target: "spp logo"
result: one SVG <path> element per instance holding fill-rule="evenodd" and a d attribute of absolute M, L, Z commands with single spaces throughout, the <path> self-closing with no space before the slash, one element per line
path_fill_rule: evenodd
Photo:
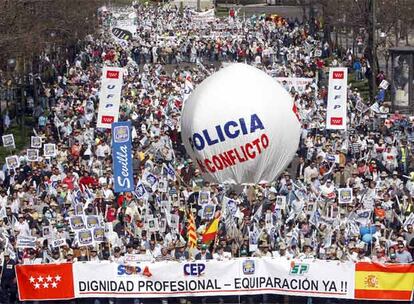
<path fill-rule="evenodd" d="M 142 273 L 142 269 L 140 267 L 136 266 L 119 265 L 117 270 L 118 270 L 117 274 L 120 275 L 134 275 Z"/>
<path fill-rule="evenodd" d="M 103 123 L 110 124 L 114 122 L 114 116 L 102 116 L 101 121 Z"/>
<path fill-rule="evenodd" d="M 206 267 L 205 264 L 199 263 L 187 263 L 189 264 L 185 264 L 183 269 L 184 271 L 184 275 L 189 276 L 200 276 L 204 274 L 204 271 Z"/>
<path fill-rule="evenodd" d="M 337 71 L 333 72 L 333 79 L 344 79 L 344 72 L 342 71 Z"/>
<path fill-rule="evenodd" d="M 118 79 L 119 77 L 119 71 L 114 71 L 108 70 L 107 73 L 106 78 L 113 79 Z"/>
<path fill-rule="evenodd" d="M 331 125 L 342 125 L 343 123 L 343 118 L 341 117 L 331 117 L 330 122 L 331 120 Z"/>
<path fill-rule="evenodd" d="M 127 142 L 129 139 L 129 131 L 128 126 L 116 126 L 118 127 L 114 127 L 114 142 L 116 143 L 120 143 Z"/>
<path fill-rule="evenodd" d="M 245 260 L 243 263 L 243 273 L 246 275 L 250 275 L 255 273 L 255 261 L 253 260 Z"/>
<path fill-rule="evenodd" d="M 290 270 L 290 274 L 295 275 L 302 275 L 308 272 L 310 267 L 309 264 L 301 263 L 297 264 L 293 263 L 292 262 Z"/>

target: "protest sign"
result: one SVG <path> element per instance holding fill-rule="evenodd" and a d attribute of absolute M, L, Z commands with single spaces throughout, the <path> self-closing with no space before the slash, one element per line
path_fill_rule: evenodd
<path fill-rule="evenodd" d="M 79 246 L 86 246 L 93 245 L 93 235 L 92 231 L 87 229 L 85 229 L 77 231 L 77 238 Z"/>
<path fill-rule="evenodd" d="M 75 205 L 74 208 L 74 214 L 77 215 L 83 215 L 84 213 L 84 207 L 83 203 L 79 203 Z"/>
<path fill-rule="evenodd" d="M 154 232 L 159 231 L 159 223 L 157 218 L 151 218 L 150 220 L 149 218 L 147 225 L 148 229 L 150 232 Z"/>
<path fill-rule="evenodd" d="M 100 226 L 99 217 L 95 215 L 89 215 L 87 216 L 86 217 L 86 228 L 90 229 L 93 228 L 98 227 Z"/>
<path fill-rule="evenodd" d="M 37 238 L 36 237 L 28 236 L 24 236 L 22 235 L 17 237 L 16 247 L 19 248 L 36 248 L 36 242 Z"/>
<path fill-rule="evenodd" d="M 31 162 L 35 162 L 39 160 L 38 159 L 39 150 L 35 149 L 27 149 L 26 155 L 27 159 L 27 161 Z"/>
<path fill-rule="evenodd" d="M 59 238 L 61 239 L 56 239 L 52 241 L 52 247 L 55 248 L 61 247 L 65 245 L 67 245 L 66 240 L 63 238 Z"/>
<path fill-rule="evenodd" d="M 201 206 L 205 204 L 209 203 L 210 199 L 210 192 L 206 191 L 200 191 L 199 193 L 198 200 L 198 204 Z"/>
<path fill-rule="evenodd" d="M 100 243 L 104 241 L 105 233 L 105 229 L 102 227 L 94 227 L 93 230 L 93 241 L 96 243 Z"/>
<path fill-rule="evenodd" d="M 257 258 L 220 261 L 177 263 L 162 262 L 154 263 L 136 260 L 135 256 L 127 259 L 136 265 L 133 273 L 127 269 L 125 264 L 107 263 L 74 263 L 73 272 L 75 291 L 75 297 L 79 298 L 102 297 L 123 297 L 130 298 L 137 294 L 141 298 L 205 296 L 246 295 L 262 294 L 264 293 L 299 296 L 308 296 L 349 299 L 354 298 L 354 283 L 355 263 L 337 263 L 315 260 L 309 261 Z M 99 264 L 99 272 L 95 271 Z"/>
<path fill-rule="evenodd" d="M 304 78 L 284 77 L 276 77 L 275 79 L 290 92 L 292 88 L 294 88 L 296 92 L 303 93 L 305 92 L 306 88 L 306 86 L 310 85 L 314 82 L 314 78 Z"/>
<path fill-rule="evenodd" d="M 12 148 L 14 149 L 15 147 L 15 142 L 14 135 L 12 134 L 7 134 L 2 136 L 3 147 Z"/>
<path fill-rule="evenodd" d="M 339 188 L 338 191 L 338 200 L 339 204 L 351 204 L 353 199 L 353 193 L 352 188 Z"/>
<path fill-rule="evenodd" d="M 42 146 L 42 138 L 37 136 L 31 136 L 31 148 L 40 149 Z"/>
<path fill-rule="evenodd" d="M 134 190 L 134 185 L 132 165 L 132 148 L 130 132 L 131 128 L 131 122 L 130 121 L 126 122 L 114 122 L 112 125 L 112 153 L 114 176 L 114 193 L 125 192 L 129 192 Z"/>
<path fill-rule="evenodd" d="M 14 170 L 20 167 L 20 163 L 19 159 L 17 155 L 13 155 L 5 158 L 6 164 L 8 170 Z"/>
<path fill-rule="evenodd" d="M 213 219 L 216 207 L 215 205 L 211 204 L 204 204 L 202 208 L 202 219 L 206 220 L 210 220 Z"/>
<path fill-rule="evenodd" d="M 52 144 L 48 143 L 43 145 L 44 152 L 44 156 L 47 157 L 56 157 L 57 152 L 55 144 Z"/>
<path fill-rule="evenodd" d="M 172 214 L 171 217 L 169 227 L 170 225 L 171 229 L 176 230 L 174 231 L 179 231 L 179 216 L 175 214 Z"/>
<path fill-rule="evenodd" d="M 147 170 L 145 170 L 145 171 L 143 174 L 143 180 L 142 182 L 147 185 L 151 188 L 153 192 L 157 190 L 158 187 L 159 179 L 156 175 L 152 173 Z"/>
<path fill-rule="evenodd" d="M 120 68 L 112 67 L 104 67 L 102 71 L 101 86 L 99 97 L 98 115 L 97 122 L 97 128 L 103 128 L 110 129 L 112 123 L 118 121 L 121 93 L 123 81 L 123 73 L 124 69 Z"/>
<path fill-rule="evenodd" d="M 329 77 L 328 100 L 327 106 L 326 121 L 326 129 L 339 129 L 346 130 L 347 122 L 347 86 L 348 74 L 346 68 L 330 68 Z"/>
<path fill-rule="evenodd" d="M 69 223 L 72 230 L 74 231 L 78 230 L 83 229 L 85 228 L 84 217 L 80 215 L 77 215 L 69 217 Z"/>
<path fill-rule="evenodd" d="M 147 200 L 149 195 L 146 189 L 141 180 L 140 179 L 137 183 L 137 184 L 134 191 L 134 195 L 139 199 Z"/>

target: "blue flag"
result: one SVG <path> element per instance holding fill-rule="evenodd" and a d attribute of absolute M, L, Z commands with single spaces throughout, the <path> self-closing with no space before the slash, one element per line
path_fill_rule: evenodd
<path fill-rule="evenodd" d="M 131 130 L 132 126 L 130 121 L 126 122 L 118 122 L 112 123 L 112 155 L 113 159 L 114 181 L 114 193 L 125 192 L 130 192 L 134 190 L 133 172 L 132 165 L 132 153 L 131 134 Z"/>

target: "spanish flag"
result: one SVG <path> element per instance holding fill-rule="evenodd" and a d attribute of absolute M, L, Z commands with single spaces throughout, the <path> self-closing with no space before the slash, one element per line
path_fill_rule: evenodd
<path fill-rule="evenodd" d="M 204 243 L 209 243 L 214 240 L 216 236 L 218 231 L 219 219 L 220 218 L 215 218 L 206 229 L 204 233 L 203 232 L 202 241 Z"/>
<path fill-rule="evenodd" d="M 356 264 L 355 281 L 355 299 L 382 300 L 407 301 L 411 300 L 414 287 L 414 264 L 381 264 L 375 263 L 361 262 Z"/>
<path fill-rule="evenodd" d="M 197 244 L 197 238 L 195 220 L 193 215 L 190 211 L 188 214 L 188 229 L 187 234 L 189 246 L 191 248 L 195 248 Z"/>

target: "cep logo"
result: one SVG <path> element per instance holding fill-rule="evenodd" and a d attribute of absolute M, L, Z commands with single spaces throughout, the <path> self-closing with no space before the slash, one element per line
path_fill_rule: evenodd
<path fill-rule="evenodd" d="M 309 264 L 299 263 L 301 264 L 296 264 L 292 263 L 291 265 L 290 274 L 295 275 L 302 275 L 308 272 L 310 267 Z"/>
<path fill-rule="evenodd" d="M 344 79 L 344 72 L 342 71 L 337 71 L 333 72 L 333 79 Z"/>
<path fill-rule="evenodd" d="M 117 274 L 120 275 L 133 275 L 142 273 L 142 269 L 141 268 L 137 266 L 133 266 L 119 265 L 117 270 L 118 270 Z"/>
<path fill-rule="evenodd" d="M 184 275 L 189 276 L 199 276 L 203 274 L 206 267 L 205 264 L 197 263 L 190 263 L 184 265 Z"/>
<path fill-rule="evenodd" d="M 119 77 L 119 71 L 112 71 L 108 70 L 107 73 L 106 78 L 113 79 L 118 79 Z"/>
<path fill-rule="evenodd" d="M 114 122 L 114 116 L 102 116 L 101 121 L 101 123 L 105 123 L 110 124 Z"/>
<path fill-rule="evenodd" d="M 331 117 L 330 121 L 331 125 L 342 125 L 343 123 L 343 118 L 341 117 Z"/>

